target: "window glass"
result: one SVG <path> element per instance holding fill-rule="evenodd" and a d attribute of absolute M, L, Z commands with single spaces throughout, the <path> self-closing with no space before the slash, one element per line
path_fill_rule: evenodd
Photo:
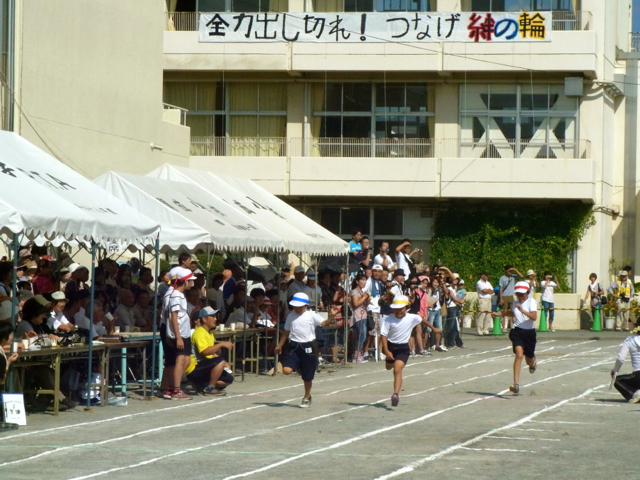
<path fill-rule="evenodd" d="M 520 136 L 522 140 L 540 142 L 546 141 L 546 133 L 548 117 L 521 117 L 521 132 Z"/>
<path fill-rule="evenodd" d="M 351 117 L 345 116 L 343 119 L 343 132 L 341 136 L 351 138 L 367 138 L 371 136 L 371 117 Z"/>
<path fill-rule="evenodd" d="M 259 88 L 258 83 L 240 82 L 228 84 L 230 108 L 231 111 L 258 111 L 258 94 Z"/>
<path fill-rule="evenodd" d="M 548 86 L 526 86 L 521 87 L 521 109 L 524 111 L 547 111 L 549 108 L 549 90 Z"/>
<path fill-rule="evenodd" d="M 508 140 L 517 138 L 517 116 L 505 116 L 503 117 L 491 117 L 489 120 L 489 138 L 492 140 Z"/>
<path fill-rule="evenodd" d="M 209 136 L 213 135 L 213 117 L 208 115 L 200 115 L 186 114 L 186 125 L 190 128 L 191 132 L 190 133 L 191 137 L 204 136 Z"/>
<path fill-rule="evenodd" d="M 340 208 L 321 208 L 321 215 L 320 224 L 325 228 L 336 235 L 340 235 Z"/>
<path fill-rule="evenodd" d="M 374 227 L 376 236 L 383 235 L 396 235 L 401 236 L 403 232 L 403 213 L 402 208 L 374 208 Z"/>
<path fill-rule="evenodd" d="M 373 12 L 373 6 L 374 0 L 344 0 L 344 11 L 349 12 Z"/>
<path fill-rule="evenodd" d="M 287 107 L 287 83 L 280 82 L 276 83 L 263 83 L 259 84 L 259 111 L 286 111 Z"/>
<path fill-rule="evenodd" d="M 221 12 L 226 11 L 226 0 L 198 0 L 197 5 L 197 11 L 202 12 Z"/>
<path fill-rule="evenodd" d="M 406 86 L 406 105 L 407 111 L 416 112 L 422 112 L 433 111 L 434 109 L 429 107 L 428 100 L 433 96 L 432 92 L 428 92 L 428 85 L 420 84 L 413 85 L 408 83 Z"/>
<path fill-rule="evenodd" d="M 460 98 L 461 109 L 465 111 L 486 111 L 489 107 L 488 85 L 467 85 L 461 87 L 461 100 Z"/>
<path fill-rule="evenodd" d="M 341 233 L 344 235 L 350 235 L 355 228 L 360 228 L 363 235 L 370 235 L 370 208 L 341 208 Z"/>
<path fill-rule="evenodd" d="M 372 111 L 372 85 L 364 83 L 345 83 L 343 86 L 343 111 L 358 112 Z"/>
<path fill-rule="evenodd" d="M 232 12 L 253 12 L 268 11 L 268 0 L 232 0 Z M 266 9 L 264 10 L 261 9 L 262 5 L 260 4 L 265 4 Z"/>
<path fill-rule="evenodd" d="M 325 87 L 323 92 L 324 98 L 322 102 L 319 102 L 321 105 L 318 110 L 324 110 L 334 112 L 342 112 L 342 83 L 329 83 L 324 86 Z"/>
<path fill-rule="evenodd" d="M 385 85 L 378 85 L 376 92 L 376 104 L 375 111 L 381 113 L 385 112 L 392 113 L 402 112 L 406 111 L 405 106 L 405 84 L 387 84 Z"/>
<path fill-rule="evenodd" d="M 489 105 L 489 109 L 494 111 L 497 110 L 517 110 L 518 99 L 517 98 L 517 86 L 503 85 L 491 85 L 490 88 Z"/>
<path fill-rule="evenodd" d="M 196 110 L 197 86 L 196 82 L 164 82 L 164 103 L 176 106 L 190 110 Z"/>

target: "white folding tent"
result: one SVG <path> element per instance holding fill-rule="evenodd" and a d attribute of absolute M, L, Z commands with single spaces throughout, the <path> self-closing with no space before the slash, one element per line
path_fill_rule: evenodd
<path fill-rule="evenodd" d="M 306 253 L 314 255 L 346 255 L 348 251 L 348 244 L 310 219 L 250 180 L 220 175 L 205 171 L 196 170 L 165 164 L 147 175 L 151 177 L 185 182 L 191 185 L 198 185 L 256 221 L 282 239 L 286 250 L 293 253 Z"/>
<path fill-rule="evenodd" d="M 238 211 L 229 205 L 199 186 L 195 185 L 150 177 L 117 172 L 109 172 L 93 180 L 97 185 L 137 210 L 141 211 L 162 225 L 160 240 L 160 248 L 176 250 L 183 246 L 190 250 L 212 246 L 217 250 L 236 251 L 281 251 L 284 247 L 282 240 L 243 213 Z"/>

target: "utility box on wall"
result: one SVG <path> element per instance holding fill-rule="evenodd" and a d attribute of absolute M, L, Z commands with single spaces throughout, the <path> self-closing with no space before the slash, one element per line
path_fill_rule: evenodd
<path fill-rule="evenodd" d="M 565 77 L 565 96 L 584 96 L 584 86 L 582 77 Z"/>

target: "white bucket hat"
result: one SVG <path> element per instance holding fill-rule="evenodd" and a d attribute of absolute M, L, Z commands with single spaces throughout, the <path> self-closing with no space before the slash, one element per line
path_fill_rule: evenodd
<path fill-rule="evenodd" d="M 309 303 L 309 296 L 303 293 L 296 293 L 292 298 L 292 300 L 288 303 L 292 306 L 296 307 L 307 306 Z"/>

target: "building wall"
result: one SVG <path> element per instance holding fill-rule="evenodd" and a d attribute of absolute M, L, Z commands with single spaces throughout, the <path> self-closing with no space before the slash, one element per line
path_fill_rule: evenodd
<path fill-rule="evenodd" d="M 21 109 L 16 109 L 16 131 L 30 141 L 58 156 L 62 161 L 91 179 L 109 170 L 120 170 L 135 173 L 145 173 L 164 163 L 188 165 L 189 131 L 186 127 L 162 121 L 162 39 L 164 24 L 163 2 L 159 0 L 138 0 L 124 4 L 109 0 L 17 0 L 16 96 Z M 164 149 L 151 149 L 152 144 Z"/>

